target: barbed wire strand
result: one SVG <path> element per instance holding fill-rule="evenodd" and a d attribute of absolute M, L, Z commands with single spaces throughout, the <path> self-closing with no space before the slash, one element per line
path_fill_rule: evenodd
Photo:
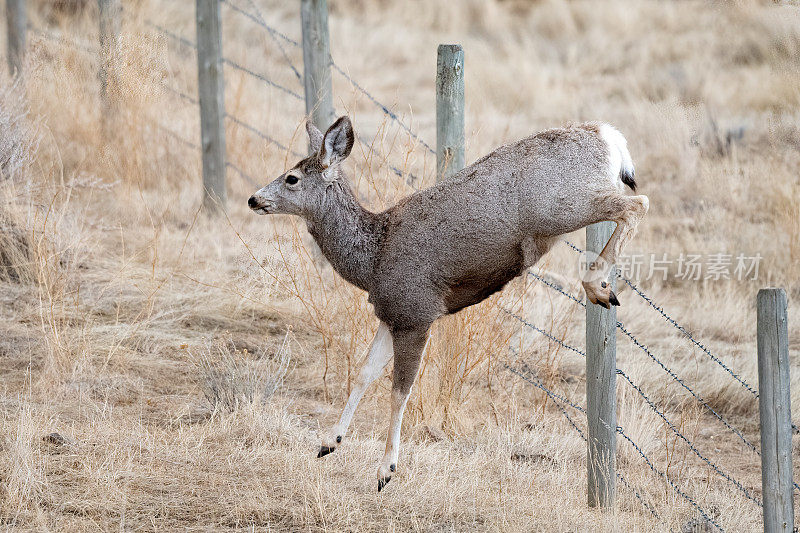
<path fill-rule="evenodd" d="M 278 37 L 274 32 L 267 28 L 270 36 L 278 47 L 285 61 L 294 73 L 297 80 L 303 83 L 303 77 L 295 66 Z M 253 0 L 246 0 L 255 12 L 261 24 L 266 28 L 267 25 L 262 13 Z M 249 14 L 238 8 L 228 1 L 222 0 L 225 3 L 247 16 L 251 16 Z"/>
<path fill-rule="evenodd" d="M 655 404 L 655 402 L 622 370 L 617 368 L 616 373 L 622 377 L 642 398 L 647 404 L 653 412 L 657 414 L 667 425 L 672 432 L 687 444 L 691 451 L 711 468 L 719 475 L 743 493 L 745 497 L 756 503 L 759 507 L 763 507 L 762 503 L 756 498 L 737 480 L 725 472 L 715 463 L 701 453 L 694 445 L 691 440 L 682 433 Z M 585 358 L 587 353 L 564 342 L 548 332 L 532 324 L 523 318 L 507 309 L 501 307 L 502 311 L 511 316 L 526 326 L 556 342 L 563 347 L 576 353 Z"/>
<path fill-rule="evenodd" d="M 619 434 L 638 452 L 650 469 L 665 481 L 674 491 L 695 508 L 704 519 L 717 528 L 720 532 L 724 531 L 722 527 L 703 510 L 697 502 L 682 490 L 670 479 L 668 475 L 657 469 L 649 458 L 637 444 L 626 434 L 621 426 L 617 425 L 614 431 Z M 555 393 L 549 394 L 547 388 L 542 384 L 538 385 L 529 379 L 527 381 L 535 385 L 545 392 L 555 401 Z M 576 409 L 585 414 L 586 410 L 565 399 L 564 400 L 568 405 Z M 574 428 L 578 430 L 584 440 L 589 442 L 577 426 L 572 422 Z M 598 420 L 608 429 L 613 429 L 601 419 Z M 521 376 L 520 372 L 513 372 Z M 505 365 L 507 369 L 510 365 Z"/>
<path fill-rule="evenodd" d="M 99 46 L 93 46 L 87 43 L 83 43 L 79 42 L 74 38 L 67 37 L 63 35 L 57 35 L 50 31 L 37 28 L 30 24 L 28 24 L 27 29 L 32 33 L 43 40 L 51 41 L 60 44 L 66 44 L 78 50 L 90 55 L 100 55 L 100 50 Z"/>
<path fill-rule="evenodd" d="M 331 58 L 330 65 L 341 75 L 355 88 L 365 96 L 388 117 L 396 123 L 414 139 L 427 149 L 430 153 L 435 154 L 435 150 L 415 133 L 401 120 L 399 116 L 383 104 L 350 76 Z M 257 9 L 258 16 L 252 14 L 234 5 L 228 0 L 219 0 L 244 15 L 257 24 L 267 30 L 270 34 L 282 37 L 285 41 L 299 48 L 300 43 L 284 35 L 264 21 Z M 290 67 L 297 72 L 297 70 L 289 57 L 285 56 Z"/>
<path fill-rule="evenodd" d="M 228 5 L 233 9 L 244 15 L 254 22 L 266 29 L 281 49 L 284 58 L 289 67 L 295 72 L 300 80 L 299 72 L 277 39 L 279 32 L 267 24 L 263 16 L 258 8 L 252 0 L 246 0 L 255 11 L 256 15 L 251 14 L 235 5 L 228 0 L 219 0 Z M 388 158 L 373 148 L 371 144 L 362 137 L 358 136 L 359 142 L 371 152 L 378 153 L 381 159 L 386 165 L 391 170 L 399 177 L 403 177 L 403 172 L 398 168 L 389 163 Z M 395 114 L 390 111 L 351 79 L 351 83 L 356 87 L 363 92 L 391 118 L 407 131 L 413 134 L 399 119 Z M 409 171 L 406 183 L 415 190 L 419 190 L 414 184 L 419 178 Z M 299 47 L 299 43 L 284 36 L 282 36 L 294 45 Z M 331 65 L 336 69 L 340 70 L 338 66 L 331 61 Z"/>
<path fill-rule="evenodd" d="M 751 450 L 760 456 L 760 452 L 757 447 L 753 444 L 737 429 L 726 419 L 720 414 L 704 399 L 685 382 L 670 368 L 659 359 L 641 342 L 631 333 L 626 329 L 621 321 L 617 321 L 616 327 L 665 372 L 676 382 L 688 392 L 702 406 L 723 424 L 726 428 L 732 432 Z M 528 272 L 532 277 L 543 282 L 550 287 L 557 291 L 582 307 L 586 307 L 586 304 L 577 298 L 555 286 L 534 273 Z M 585 357 L 583 352 L 577 351 L 580 353 Z"/>
<path fill-rule="evenodd" d="M 652 307 L 657 311 L 670 323 L 680 331 L 693 343 L 699 347 L 714 361 L 724 368 L 735 379 L 747 390 L 757 398 L 759 397 L 758 392 L 754 389 L 721 361 L 719 357 L 711 353 L 709 349 L 697 341 L 685 328 L 681 326 L 660 307 L 655 304 L 644 292 L 629 279 L 623 276 L 617 271 L 619 277 Z M 585 253 L 585 251 L 568 240 L 564 239 L 562 241 L 575 251 L 581 254 Z M 791 424 L 792 430 L 796 433 L 800 433 L 800 429 L 795 423 Z M 574 299 L 572 296 L 548 284 L 569 298 Z M 800 491 L 800 485 L 795 484 L 797 489 Z"/>
<path fill-rule="evenodd" d="M 676 382 L 680 385 L 696 399 L 700 404 L 720 421 L 725 427 L 731 431 L 749 448 L 756 454 L 760 456 L 760 452 L 758 448 L 749 441 L 739 430 L 734 427 L 720 414 L 715 410 L 697 393 L 688 385 L 673 371 L 661 361 L 643 344 L 625 328 L 623 324 L 618 321 L 617 328 L 625 335 L 639 348 L 658 365 Z"/>
<path fill-rule="evenodd" d="M 302 100 L 302 97 L 298 94 L 245 67 L 238 64 L 227 58 L 223 58 L 224 63 L 236 69 L 251 75 L 252 76 L 291 95 L 296 98 Z M 225 115 L 231 117 L 231 120 L 247 129 L 266 140 L 284 149 L 287 148 L 271 137 L 265 134 L 253 126 L 238 118 L 231 115 Z M 149 21 L 144 21 L 157 31 L 186 46 L 196 50 L 196 45 L 190 41 Z M 385 157 L 380 157 L 392 172 L 399 177 L 403 176 L 404 172 L 390 163 Z M 419 178 L 409 171 L 406 183 L 415 190 L 419 190 L 414 184 Z M 371 151 L 375 152 L 371 145 L 361 137 L 358 137 L 359 142 Z M 298 157 L 306 157 L 297 152 L 291 152 Z"/>
<path fill-rule="evenodd" d="M 349 83 L 363 94 L 387 116 L 395 122 L 415 140 L 427 149 L 430 153 L 435 154 L 435 150 L 415 133 L 399 118 L 397 114 L 393 112 L 385 105 L 380 102 L 371 94 L 359 84 L 331 59 L 331 66 L 345 78 Z"/>
<path fill-rule="evenodd" d="M 226 57 L 222 58 L 223 63 L 250 76 L 259 80 L 266 84 L 271 86 L 287 94 L 300 101 L 304 101 L 304 98 L 300 94 L 277 83 L 265 77 L 265 76 L 255 72 L 233 61 Z"/>
<path fill-rule="evenodd" d="M 290 150 L 289 148 L 270 136 L 266 134 L 254 126 L 232 114 L 226 112 L 225 117 L 232 122 L 242 127 L 266 141 L 273 144 L 280 149 L 288 152 L 298 157 L 305 157 L 301 153 L 294 150 Z M 162 84 L 163 88 L 181 98 L 194 105 L 199 105 L 198 99 L 168 85 Z"/>
<path fill-rule="evenodd" d="M 673 318 L 669 315 L 649 297 L 635 284 L 629 279 L 617 271 L 617 277 L 623 281 L 643 299 L 648 305 L 654 309 L 669 323 L 680 332 L 696 346 L 702 350 L 709 358 L 720 366 L 744 388 L 758 399 L 758 392 L 741 377 L 727 366 L 720 358 L 711 352 L 708 348 L 698 341 L 682 326 Z M 574 250 L 582 254 L 586 252 L 569 241 L 565 239 L 563 241 Z"/>
<path fill-rule="evenodd" d="M 192 141 L 186 139 L 174 131 L 158 123 L 155 124 L 157 128 L 181 143 L 199 152 L 201 149 L 200 145 Z M 226 160 L 226 167 L 233 170 L 252 185 L 258 187 L 259 185 L 252 177 L 237 166 L 229 161 Z"/>
<path fill-rule="evenodd" d="M 684 435 L 666 416 L 663 412 L 659 410 L 651 399 L 631 379 L 623 370 L 617 368 L 616 373 L 621 376 L 627 381 L 630 386 L 635 389 L 651 409 L 655 413 L 664 421 L 673 433 L 681 439 L 697 457 L 707 464 L 710 468 L 740 491 L 742 492 L 744 496 L 763 509 L 763 503 L 751 494 L 740 482 L 725 472 L 716 464 L 705 456 L 694 446 L 693 442 Z"/>
<path fill-rule="evenodd" d="M 273 138 L 267 135 L 258 129 L 246 122 L 231 114 L 225 113 L 225 116 L 234 123 L 240 126 L 266 141 L 270 142 L 280 149 L 288 152 L 298 157 L 305 158 L 302 154 L 294 150 L 290 150 L 289 148 Z"/>
<path fill-rule="evenodd" d="M 372 144 L 360 135 L 356 135 L 357 138 L 361 145 L 365 147 L 367 151 L 378 155 L 381 164 L 385 164 L 393 173 L 399 177 L 403 177 L 403 171 L 393 165 L 388 161 L 388 157 L 381 152 L 373 148 Z M 415 184 L 418 178 L 413 173 L 409 172 L 406 180 L 406 184 L 416 191 L 420 190 Z"/>
<path fill-rule="evenodd" d="M 167 91 L 184 100 L 193 105 L 199 105 L 199 101 L 196 97 L 191 96 L 184 92 L 170 86 L 165 83 L 161 83 L 161 87 Z"/>
<path fill-rule="evenodd" d="M 239 7 L 228 0 L 220 0 L 221 3 L 226 4 L 235 11 L 243 15 L 251 20 L 258 25 L 265 29 L 271 34 L 296 47 L 300 47 L 301 46 L 299 42 L 287 36 L 275 28 L 266 23 L 266 22 L 261 15 L 258 9 L 259 17 L 256 16 Z"/>
<path fill-rule="evenodd" d="M 144 22 L 145 26 L 149 27 L 159 33 L 175 41 L 188 48 L 192 49 L 196 51 L 197 47 L 196 43 L 169 30 L 149 20 L 145 19 Z"/>
<path fill-rule="evenodd" d="M 240 168 L 226 159 L 225 163 L 227 167 L 233 170 L 237 173 L 252 185 L 256 187 L 260 187 L 261 185 L 257 181 L 244 171 Z"/>
<path fill-rule="evenodd" d="M 184 138 L 180 135 L 172 130 L 160 124 L 156 123 L 157 128 L 183 144 L 195 150 L 199 151 L 201 150 L 200 146 L 196 143 L 192 141 L 188 140 Z"/>
<path fill-rule="evenodd" d="M 617 425 L 616 432 L 622 436 L 639 454 L 651 470 L 662 478 L 666 482 L 668 483 L 673 490 L 692 505 L 705 520 L 714 526 L 719 532 L 724 532 L 724 530 L 717 521 L 713 519 L 701 508 L 697 502 L 684 492 L 669 478 L 667 474 L 659 470 L 655 467 L 647 456 L 642 450 L 624 431 L 622 427 Z"/>
<path fill-rule="evenodd" d="M 581 306 L 585 308 L 586 304 L 580 299 L 565 291 L 559 286 L 557 284 L 553 283 L 541 276 L 530 270 L 528 272 L 529 276 L 537 280 L 571 300 Z"/>
<path fill-rule="evenodd" d="M 551 399 L 570 425 L 578 434 L 585 443 L 588 443 L 588 439 L 577 424 L 558 401 L 559 401 L 585 414 L 585 410 L 581 407 L 571 402 L 565 398 L 553 392 L 546 387 L 539 381 L 534 379 L 532 374 L 528 377 L 518 370 L 504 362 L 505 368 L 525 381 L 535 386 L 544 392 Z M 645 500 L 639 491 L 629 483 L 622 473 L 617 471 L 616 476 L 626 489 L 630 490 L 639 501 L 657 520 L 661 520 L 660 516 L 653 506 Z"/>
<path fill-rule="evenodd" d="M 222 56 L 222 60 L 223 64 L 227 65 L 256 79 L 291 96 L 296 99 L 303 101 L 303 97 L 298 93 L 250 69 L 227 57 Z M 146 19 L 145 24 L 161 34 L 186 47 L 196 51 L 197 47 L 196 43 Z"/>

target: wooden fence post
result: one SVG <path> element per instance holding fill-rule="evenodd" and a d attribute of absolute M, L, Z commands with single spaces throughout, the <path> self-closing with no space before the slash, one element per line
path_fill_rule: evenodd
<path fill-rule="evenodd" d="M 769 533 L 790 533 L 794 531 L 792 452 L 792 434 L 787 312 L 787 301 L 785 292 L 781 289 L 761 289 L 757 295 L 757 338 L 762 477 L 764 532 Z"/>
<path fill-rule="evenodd" d="M 118 82 L 116 66 L 117 47 L 120 33 L 121 15 L 122 10 L 120 0 L 98 0 L 99 19 L 100 60 L 99 77 L 101 86 L 102 116 L 105 139 L 111 131 L 110 119 L 114 111 L 114 94 L 109 95 L 109 87 L 112 93 L 118 89 Z"/>
<path fill-rule="evenodd" d="M 324 133 L 335 120 L 335 113 L 333 103 L 331 73 L 331 58 L 329 40 L 327 0 L 302 0 L 301 6 L 303 59 L 304 63 L 304 81 L 306 113 L 311 119 L 314 125 Z"/>
<path fill-rule="evenodd" d="M 26 4 L 26 0 L 6 0 L 7 30 L 7 58 L 9 71 L 13 75 L 22 75 L 26 44 L 26 35 L 27 23 Z"/>
<path fill-rule="evenodd" d="M 225 134 L 224 77 L 222 69 L 222 54 L 220 4 L 219 0 L 196 0 L 197 55 L 198 61 L 198 89 L 201 124 L 201 138 L 203 173 L 203 183 L 205 190 L 204 205 L 214 210 L 224 207 L 226 200 L 226 172 L 225 155 L 226 151 Z"/>
<path fill-rule="evenodd" d="M 121 5 L 120 0 L 98 0 L 99 14 L 99 32 L 101 59 L 99 76 L 101 81 L 101 94 L 104 99 L 107 97 L 109 81 L 113 87 L 115 73 L 114 68 L 114 63 L 120 31 L 121 13 Z"/>
<path fill-rule="evenodd" d="M 611 507 L 614 503 L 616 491 L 615 455 L 616 447 L 616 309 L 613 305 L 610 310 L 586 301 L 586 380 L 588 439 L 587 463 L 588 469 L 588 506 L 593 507 Z M 611 236 L 616 225 L 612 222 L 602 222 L 588 226 L 586 230 L 587 251 L 599 254 Z M 612 267 L 612 272 L 609 280 L 612 290 L 616 290 L 616 269 Z"/>
<path fill-rule="evenodd" d="M 464 52 L 461 45 L 438 45 L 437 56 L 436 102 L 437 140 L 437 182 L 463 169 L 465 165 L 465 122 L 464 117 L 465 101 L 464 78 Z"/>

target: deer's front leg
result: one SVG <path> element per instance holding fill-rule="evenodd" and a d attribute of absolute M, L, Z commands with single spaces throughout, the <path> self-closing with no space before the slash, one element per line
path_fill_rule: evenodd
<path fill-rule="evenodd" d="M 395 357 L 391 398 L 391 415 L 385 453 L 377 473 L 378 483 L 379 493 L 389 481 L 396 470 L 399 453 L 400 438 L 403 414 L 410 394 L 411 388 L 419 370 L 420 362 L 427 342 L 429 326 L 410 329 L 393 331 L 393 337 Z"/>
<path fill-rule="evenodd" d="M 368 388 L 381 374 L 393 355 L 392 337 L 389 329 L 385 323 L 381 322 L 370 347 L 366 362 L 362 367 L 343 411 L 339 420 L 322 440 L 322 444 L 318 453 L 318 459 L 334 451 L 337 445 L 341 443 L 347 431 L 359 403 Z"/>

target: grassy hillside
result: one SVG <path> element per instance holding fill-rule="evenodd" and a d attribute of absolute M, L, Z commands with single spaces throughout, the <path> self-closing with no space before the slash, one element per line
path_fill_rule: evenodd
<path fill-rule="evenodd" d="M 116 76 L 106 108 L 100 97 L 96 2 L 29 1 L 29 45 L 24 80 L 0 79 L 0 523 L 7 530 L 215 530 L 692 531 L 705 526 L 697 511 L 647 468 L 637 451 L 620 438 L 618 468 L 637 494 L 621 485 L 616 509 L 605 514 L 586 508 L 586 445 L 552 399 L 505 368 L 528 366 L 535 381 L 578 404 L 585 404 L 584 360 L 575 352 L 521 324 L 506 309 L 579 350 L 584 346 L 584 309 L 531 276 L 515 280 L 501 294 L 436 324 L 405 418 L 399 471 L 384 492 L 375 494 L 375 476 L 388 424 L 390 372 L 366 393 L 344 446 L 322 460 L 315 459 L 321 434 L 337 419 L 377 324 L 365 296 L 318 261 L 302 221 L 288 217 L 256 217 L 245 206 L 248 196 L 293 164 L 306 145 L 301 81 L 299 6 L 294 2 L 230 0 L 232 4 L 280 30 L 277 36 L 223 2 L 223 47 L 226 57 L 284 88 L 276 88 L 230 64 L 225 67 L 226 112 L 282 144 L 283 149 L 233 120 L 226 121 L 230 171 L 226 214 L 211 218 L 200 210 L 202 197 L 196 93 L 197 63 L 193 50 L 155 28 L 195 41 L 193 1 L 142 0 L 125 2 Z M 457 41 L 465 47 L 468 163 L 498 146 L 545 128 L 583 120 L 606 120 L 625 133 L 650 210 L 626 256 L 645 265 L 631 277 L 655 302 L 750 385 L 756 387 L 755 294 L 761 286 L 784 286 L 789 296 L 790 358 L 800 357 L 800 236 L 800 10 L 771 2 L 466 1 L 330 1 L 331 48 L 335 63 L 432 147 L 435 142 L 434 83 L 437 44 Z M 333 71 L 336 111 L 350 115 L 361 138 L 346 166 L 350 180 L 370 209 L 378 210 L 432 182 L 435 158 L 340 72 Z M 728 531 L 759 530 L 761 510 L 711 469 L 620 378 L 618 422 L 660 469 Z M 758 445 L 758 405 L 751 394 L 630 289 L 620 289 L 619 321 L 748 440 Z M 760 459 L 634 344 L 618 336 L 618 365 L 701 451 L 759 499 Z M 577 253 L 561 243 L 538 264 L 535 273 L 581 299 Z M 735 275 L 738 256 L 760 257 L 757 274 Z M 699 254 L 703 275 L 693 280 L 679 258 Z M 707 269 L 717 255 L 730 256 L 727 277 Z M 793 368 L 793 405 L 800 412 L 800 368 Z M 586 416 L 566 408 L 582 431 Z M 667 262 L 651 273 L 650 257 Z M 583 247 L 582 231 L 567 238 Z"/>

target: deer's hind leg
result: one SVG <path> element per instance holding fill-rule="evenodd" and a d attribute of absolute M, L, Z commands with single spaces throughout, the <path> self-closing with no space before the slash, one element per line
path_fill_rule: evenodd
<path fill-rule="evenodd" d="M 589 266 L 582 283 L 589 301 L 607 308 L 611 305 L 620 305 L 607 280 L 610 272 L 616 262 L 624 247 L 634 236 L 639 223 L 648 211 L 649 203 L 647 196 L 625 196 L 621 194 L 615 194 L 597 199 L 597 222 L 604 221 L 612 221 L 618 223 L 611 237 L 599 255 Z"/>
<path fill-rule="evenodd" d="M 395 358 L 391 399 L 391 416 L 385 452 L 383 459 L 377 473 L 378 481 L 378 492 L 389 482 L 396 469 L 399 453 L 402 419 L 412 385 L 416 378 L 428 337 L 429 326 L 424 326 L 411 329 L 393 330 L 393 337 L 395 352 Z"/>
<path fill-rule="evenodd" d="M 345 435 L 359 403 L 368 388 L 382 373 L 393 355 L 393 345 L 391 333 L 388 327 L 384 322 L 380 322 L 379 327 L 371 344 L 367 358 L 360 371 L 345 407 L 338 421 L 323 440 L 317 457 L 322 457 L 334 451 L 337 445 L 341 443 Z"/>

